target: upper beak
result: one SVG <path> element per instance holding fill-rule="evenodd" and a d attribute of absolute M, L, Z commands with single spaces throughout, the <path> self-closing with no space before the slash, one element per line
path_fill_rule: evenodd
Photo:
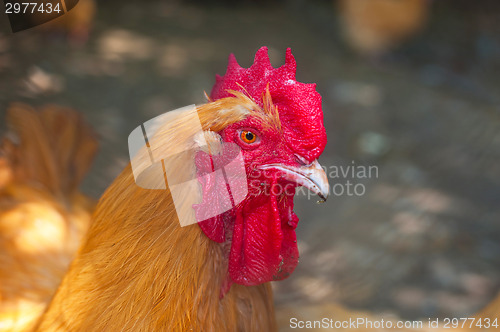
<path fill-rule="evenodd" d="M 280 164 L 270 164 L 259 167 L 261 169 L 275 169 L 280 170 L 283 174 L 285 179 L 303 186 L 307 188 L 316 194 L 321 198 L 322 202 L 326 201 L 329 194 L 329 184 L 326 173 L 317 160 L 314 160 L 311 164 L 298 167 Z"/>

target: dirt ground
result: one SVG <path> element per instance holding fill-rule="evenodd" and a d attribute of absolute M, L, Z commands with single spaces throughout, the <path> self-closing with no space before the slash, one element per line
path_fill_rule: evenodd
<path fill-rule="evenodd" d="M 19 100 L 38 106 L 49 102 L 73 107 L 83 112 L 100 135 L 101 152 L 84 186 L 84 191 L 97 198 L 128 161 L 127 136 L 139 124 L 168 110 L 204 101 L 203 91 L 210 91 L 216 73 L 224 74 L 228 53 L 234 53 L 241 66 L 249 67 L 259 46 L 268 45 L 272 64 L 279 67 L 284 61 L 285 48 L 291 47 L 298 64 L 297 80 L 315 83 L 323 98 L 323 108 L 329 143 L 320 161 L 331 173 L 330 183 L 336 190 L 326 204 L 316 205 L 316 198 L 302 195 L 297 198 L 297 213 L 301 220 L 297 229 L 302 260 L 291 278 L 275 284 L 277 306 L 314 305 L 337 302 L 353 308 L 382 313 L 394 313 L 409 319 L 427 317 L 463 317 L 471 314 L 494 296 L 500 287 L 500 5 L 487 7 L 448 0 L 433 3 L 430 20 L 422 33 L 387 56 L 376 58 L 357 56 L 341 39 L 338 14 L 331 2 L 318 1 L 246 2 L 227 5 L 128 1 L 100 1 L 89 40 L 84 46 L 69 45 L 59 35 L 44 35 L 37 29 L 12 34 L 5 17 L 0 23 L 0 112 L 4 112 L 9 103 Z M 371 176 L 342 176 L 347 167 L 372 170 Z M 348 181 L 358 193 L 347 194 Z"/>

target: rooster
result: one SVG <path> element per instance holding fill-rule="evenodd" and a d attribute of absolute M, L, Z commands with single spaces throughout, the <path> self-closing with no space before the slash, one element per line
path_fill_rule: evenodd
<path fill-rule="evenodd" d="M 0 331 L 23 331 L 29 328 L 39 317 L 52 297 L 73 258 L 81 239 L 88 228 L 95 205 L 94 200 L 80 193 L 77 188 L 89 167 L 97 148 L 97 141 L 92 131 L 83 121 L 80 115 L 74 111 L 54 106 L 47 106 L 38 112 L 25 104 L 16 104 L 8 109 L 7 120 L 11 132 L 0 144 Z"/>
<path fill-rule="evenodd" d="M 175 126 L 161 127 L 156 133 L 153 154 L 169 155 L 169 151 L 188 150 L 179 161 L 174 161 L 174 169 L 183 174 L 187 171 L 185 161 L 189 159 L 194 178 L 198 180 L 203 196 L 199 205 L 184 204 L 185 211 L 200 215 L 203 208 L 216 207 L 220 203 L 210 192 L 224 181 L 210 171 L 217 158 L 225 159 L 232 151 L 226 151 L 225 143 L 239 147 L 243 156 L 248 193 L 245 199 L 226 212 L 182 228 L 169 189 L 144 189 L 136 184 L 132 167 L 128 165 L 105 192 L 95 211 L 92 224 L 75 258 L 50 304 L 36 325 L 37 331 L 276 331 L 276 325 L 270 281 L 285 279 L 293 272 L 299 257 L 295 232 L 299 220 L 293 211 L 294 188 L 302 184 L 326 200 L 329 188 L 325 172 L 317 161 L 327 142 L 319 93 L 315 91 L 315 84 L 306 84 L 295 81 L 296 61 L 288 48 L 285 64 L 278 68 L 272 68 L 265 46 L 256 53 L 253 65 L 248 69 L 240 67 L 232 54 L 225 76 L 217 78 L 207 103 L 194 109 L 201 123 L 201 131 L 179 117 Z M 154 176 L 150 173 L 146 181 L 165 187 L 164 174 Z M 192 148 L 201 135 L 207 140 L 207 147 Z M 176 140 L 167 139 L 167 131 L 176 131 Z M 159 164 L 164 166 L 169 160 L 165 159 Z M 286 186 L 292 190 L 278 191 Z M 239 188 L 231 188 L 234 194 Z"/>

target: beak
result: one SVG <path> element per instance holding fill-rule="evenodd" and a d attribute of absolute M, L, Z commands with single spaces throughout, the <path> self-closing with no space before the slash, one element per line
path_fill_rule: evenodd
<path fill-rule="evenodd" d="M 307 188 L 316 194 L 321 198 L 321 203 L 326 201 L 329 194 L 329 184 L 326 173 L 317 160 L 314 160 L 311 164 L 298 167 L 280 164 L 270 164 L 259 167 L 261 169 L 275 169 L 280 171 L 283 173 L 283 177 L 288 180 L 296 183 Z"/>

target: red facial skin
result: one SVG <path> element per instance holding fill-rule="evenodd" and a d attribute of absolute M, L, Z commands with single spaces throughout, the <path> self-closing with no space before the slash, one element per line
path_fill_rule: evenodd
<path fill-rule="evenodd" d="M 242 149 L 248 181 L 248 195 L 240 204 L 223 215 L 200 222 L 199 226 L 210 239 L 219 242 L 229 241 L 231 245 L 228 260 L 228 283 L 226 292 L 232 282 L 248 286 L 257 285 L 265 282 L 284 279 L 290 275 L 297 265 L 299 256 L 295 231 L 299 219 L 293 211 L 293 200 L 296 184 L 284 179 L 280 171 L 272 169 L 263 171 L 258 168 L 272 163 L 299 167 L 304 165 L 304 160 L 310 163 L 319 157 L 326 144 L 326 136 L 321 108 L 321 98 L 312 85 L 295 82 L 295 62 L 289 50 L 287 52 L 287 63 L 280 68 L 272 69 L 267 56 L 267 49 L 261 48 L 257 53 L 254 65 L 248 69 L 234 67 L 235 60 L 231 60 L 225 77 L 219 78 L 212 93 L 212 98 L 217 99 L 226 96 L 223 87 L 240 91 L 244 89 L 258 104 L 262 105 L 262 93 L 268 85 L 274 103 L 278 109 L 282 130 L 262 123 L 259 119 L 251 117 L 229 126 L 219 133 L 225 142 L 235 143 Z M 258 136 L 254 143 L 246 143 L 241 137 L 241 130 L 248 130 Z M 208 160 L 200 154 L 197 159 L 198 170 L 208 167 Z M 214 179 L 208 184 L 203 182 L 201 186 L 220 185 L 223 179 Z M 236 73 L 229 71 L 232 65 Z"/>

